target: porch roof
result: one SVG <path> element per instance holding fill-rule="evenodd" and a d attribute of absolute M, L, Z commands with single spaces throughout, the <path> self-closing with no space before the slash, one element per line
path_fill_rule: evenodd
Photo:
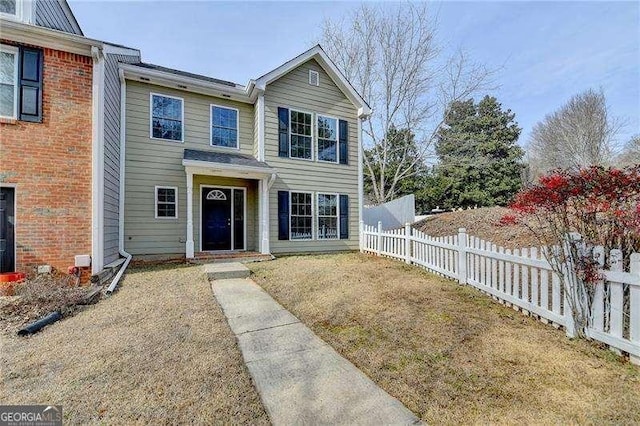
<path fill-rule="evenodd" d="M 275 169 L 271 168 L 267 163 L 259 161 L 252 156 L 238 153 L 230 153 L 214 151 L 204 151 L 188 149 L 184 149 L 182 165 L 190 172 L 196 174 L 221 175 L 221 176 L 255 178 L 263 178 L 275 174 Z"/>

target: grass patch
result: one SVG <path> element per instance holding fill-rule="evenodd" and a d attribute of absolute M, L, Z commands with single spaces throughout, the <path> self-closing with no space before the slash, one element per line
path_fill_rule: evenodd
<path fill-rule="evenodd" d="M 43 331 L 28 338 L 1 336 L 1 376 L 0 399 L 5 404 L 62 404 L 66 423 L 80 424 L 91 423 L 108 424 L 243 423 L 268 424 L 268 419 L 243 363 L 234 338 L 200 268 L 173 266 L 131 269 L 114 295 L 66 320 L 47 327 Z"/>
<path fill-rule="evenodd" d="M 250 264 L 254 279 L 282 304 L 389 393 L 396 397 L 428 423 L 555 423 L 597 423 L 640 424 L 640 370 L 588 342 L 567 340 L 563 332 L 538 322 L 495 302 L 473 289 L 391 260 L 358 254 L 283 257 L 274 261 Z"/>

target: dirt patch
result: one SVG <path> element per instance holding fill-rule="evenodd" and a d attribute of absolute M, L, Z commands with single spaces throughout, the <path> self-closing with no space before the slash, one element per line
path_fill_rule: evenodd
<path fill-rule="evenodd" d="M 44 274 L 27 278 L 25 282 L 18 284 L 14 287 L 16 295 L 0 297 L 0 333 L 9 334 L 15 334 L 23 325 L 38 319 L 51 312 L 58 311 L 64 316 L 69 316 L 83 308 L 79 305 L 85 303 L 89 288 L 77 285 L 73 276 L 59 274 Z"/>
<path fill-rule="evenodd" d="M 28 338 L 0 336 L 2 385 L 0 389 L 0 400 L 7 404 L 62 404 L 66 424 L 174 424 L 179 423 L 218 424 L 225 423 L 268 424 L 268 419 L 242 360 L 234 338 L 203 274 L 200 267 L 173 267 L 129 269 L 118 291 L 112 296 L 66 320 L 59 322 Z"/>
<path fill-rule="evenodd" d="M 522 224 L 502 225 L 499 220 L 506 214 L 511 214 L 509 209 L 502 207 L 491 207 L 438 214 L 427 218 L 415 224 L 414 227 L 432 236 L 438 237 L 443 236 L 457 235 L 459 228 L 465 228 L 468 234 L 485 240 L 506 248 L 518 248 L 540 246 L 539 241 L 528 227 Z"/>
<path fill-rule="evenodd" d="M 392 260 L 357 254 L 287 257 L 270 262 L 250 264 L 254 279 L 282 304 L 389 393 L 396 397 L 428 423 L 449 424 L 490 423 L 561 424 L 573 423 L 640 424 L 640 369 L 624 362 L 610 353 L 583 341 L 571 341 L 564 336 L 564 332 L 545 325 L 501 305 L 477 291 Z"/>

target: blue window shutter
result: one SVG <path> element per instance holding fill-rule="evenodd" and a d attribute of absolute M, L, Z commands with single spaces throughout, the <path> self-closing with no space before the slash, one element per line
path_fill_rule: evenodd
<path fill-rule="evenodd" d="M 345 120 L 339 120 L 339 164 L 348 164 L 348 134 L 349 132 L 348 127 L 348 122 Z"/>
<path fill-rule="evenodd" d="M 18 71 L 18 93 L 19 103 L 18 114 L 19 120 L 34 122 L 42 122 L 42 96 L 43 74 L 43 53 L 41 49 L 24 48 L 20 48 Z"/>
<path fill-rule="evenodd" d="M 289 240 L 289 191 L 278 191 L 278 240 Z"/>
<path fill-rule="evenodd" d="M 339 199 L 340 197 L 340 219 L 339 217 L 340 223 L 340 239 L 349 239 L 349 208 L 348 195 L 344 194 L 340 194 Z"/>
<path fill-rule="evenodd" d="M 278 152 L 280 157 L 289 157 L 289 110 L 286 108 L 278 107 L 279 150 Z"/>

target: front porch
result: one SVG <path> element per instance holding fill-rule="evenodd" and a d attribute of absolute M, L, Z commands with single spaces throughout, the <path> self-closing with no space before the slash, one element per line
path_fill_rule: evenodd
<path fill-rule="evenodd" d="M 182 163 L 185 168 L 187 182 L 187 223 L 185 253 L 187 260 L 202 261 L 228 260 L 230 258 L 255 258 L 257 254 L 270 259 L 269 234 L 269 189 L 275 178 L 275 171 L 265 163 L 247 155 L 193 150 L 185 149 Z"/>

